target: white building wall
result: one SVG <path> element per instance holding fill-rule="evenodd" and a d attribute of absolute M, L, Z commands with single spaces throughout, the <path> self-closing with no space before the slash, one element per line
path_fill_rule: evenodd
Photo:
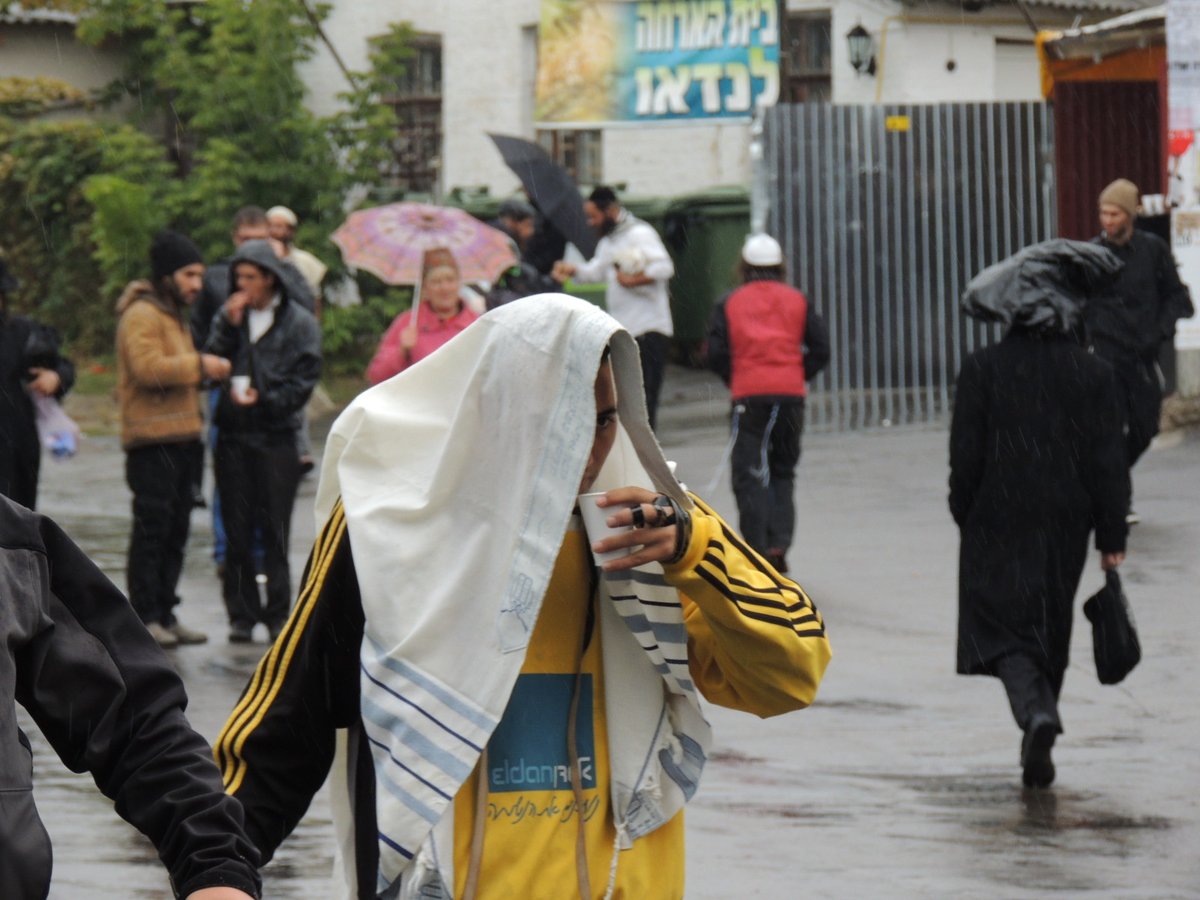
<path fill-rule="evenodd" d="M 541 0 L 441 0 L 437 2 L 336 0 L 324 29 L 351 70 L 367 68 L 367 38 L 382 33 L 392 21 L 408 21 L 418 31 L 442 35 L 444 151 L 441 187 L 486 186 L 495 194 L 508 194 L 519 186 L 486 136 L 487 130 L 532 138 L 532 75 Z M 1032 47 L 1001 46 L 998 57 L 997 36 L 1030 41 L 1033 35 L 1014 10 L 971 14 L 956 6 L 922 6 L 919 14 L 891 0 L 788 0 L 788 10 L 832 10 L 832 86 L 834 103 L 855 104 L 1039 99 L 1036 60 Z M 625 184 L 630 194 L 669 195 L 722 184 L 749 184 L 749 124 L 734 121 L 720 124 L 611 126 L 603 134 L 603 180 Z M 319 115 L 333 112 L 346 82 L 323 47 L 301 72 L 311 92 L 311 106 Z M 845 34 L 859 22 L 874 36 L 879 67 L 875 76 L 856 75 L 849 63 Z M 1029 70 L 1022 73 L 1022 54 Z"/>
<path fill-rule="evenodd" d="M 645 126 L 615 126 L 604 131 L 603 166 L 605 182 L 624 185 L 630 194 L 670 196 L 719 185 L 750 184 L 749 125 L 738 121 L 731 121 L 723 124 Z"/>
<path fill-rule="evenodd" d="M 485 185 L 499 193 L 508 193 L 519 186 L 487 136 L 487 131 L 531 137 L 533 133 L 531 91 L 532 46 L 524 29 L 536 27 L 540 13 L 540 0 L 506 0 L 503 4 L 481 0 L 440 0 L 420 3 L 407 0 L 368 3 L 355 0 L 335 2 L 323 29 L 349 69 L 360 72 L 368 68 L 368 39 L 384 33 L 392 22 L 408 21 L 415 31 L 441 36 L 443 59 L 443 137 L 442 187 Z M 310 107 L 319 115 L 328 115 L 338 108 L 337 93 L 346 90 L 346 82 L 328 50 L 322 46 L 315 57 L 302 67 L 301 74 L 310 91 Z"/>
<path fill-rule="evenodd" d="M 1031 30 L 1014 6 L 995 5 L 977 13 L 964 12 L 959 4 L 908 6 L 886 0 L 788 0 L 789 11 L 831 11 L 832 75 L 833 102 L 841 104 L 1041 101 L 1038 63 Z M 846 34 L 859 23 L 874 37 L 877 68 L 875 75 L 856 74 L 849 60 Z M 1035 7 L 1037 23 L 1044 28 L 1064 27 L 1073 21 L 1077 12 Z M 1021 43 L 997 43 L 997 38 Z M 1089 19 L 1104 18 L 1103 12 Z"/>
<path fill-rule="evenodd" d="M 34 23 L 0 25 L 0 77 L 53 78 L 66 82 L 86 94 L 105 87 L 123 74 L 123 58 L 119 47 L 96 48 L 79 43 L 73 36 L 74 26 L 69 24 Z M 88 115 L 121 118 L 133 104 L 128 102 L 107 110 L 87 111 Z M 46 115 L 42 118 L 77 118 L 81 109 L 73 107 Z"/>
<path fill-rule="evenodd" d="M 536 28 L 540 15 L 541 0 L 440 0 L 436 3 L 390 2 L 365 3 L 343 0 L 336 2 L 323 28 L 349 69 L 359 71 L 367 69 L 367 39 L 385 31 L 391 22 L 408 21 L 415 30 L 443 36 L 443 191 L 458 186 L 485 186 L 500 196 L 516 190 L 519 185 L 485 134 L 490 131 L 534 138 L 532 95 Z M 603 176 L 606 181 L 625 184 L 631 194 L 669 195 L 721 184 L 749 183 L 748 126 L 738 121 L 713 125 L 614 126 L 603 130 Z M 328 49 L 321 47 L 315 57 L 302 67 L 301 74 L 310 91 L 309 107 L 319 115 L 329 115 L 337 109 L 337 96 L 347 85 Z"/>

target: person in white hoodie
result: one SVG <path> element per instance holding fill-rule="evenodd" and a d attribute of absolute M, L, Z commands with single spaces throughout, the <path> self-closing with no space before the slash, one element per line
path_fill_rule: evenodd
<path fill-rule="evenodd" d="M 635 339 L 639 348 L 649 423 L 652 429 L 656 428 L 658 402 L 673 329 L 667 285 L 674 273 L 674 265 L 661 239 L 652 226 L 634 216 L 620 204 L 612 187 L 600 186 L 592 191 L 583 207 L 590 225 L 600 236 L 594 256 L 588 262 L 578 265 L 562 261 L 555 263 L 551 276 L 561 283 L 570 278 L 583 283 L 607 282 L 606 309 Z"/>

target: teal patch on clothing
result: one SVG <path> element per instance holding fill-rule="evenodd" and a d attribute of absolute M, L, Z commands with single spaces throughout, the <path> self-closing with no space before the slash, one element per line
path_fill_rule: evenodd
<path fill-rule="evenodd" d="M 524 674 L 519 677 L 505 712 L 488 745 L 489 793 L 571 790 L 567 739 L 567 725 L 575 676 L 564 674 Z M 580 693 L 576 727 L 576 746 L 583 789 L 593 789 L 596 785 L 593 720 L 593 677 L 584 673 L 580 678 Z"/>

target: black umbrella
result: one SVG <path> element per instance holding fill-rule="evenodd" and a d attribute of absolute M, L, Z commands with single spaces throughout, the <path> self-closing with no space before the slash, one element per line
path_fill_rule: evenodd
<path fill-rule="evenodd" d="M 1050 329 L 1067 332 L 1078 322 L 1084 302 L 1123 267 L 1123 262 L 1114 254 L 1098 244 L 1062 239 L 1052 239 L 1027 247 L 1010 257 L 983 270 L 970 281 L 962 297 L 962 308 L 969 315 L 980 320 L 1035 329 Z"/>
<path fill-rule="evenodd" d="M 488 133 L 507 165 L 517 175 L 531 200 L 546 218 L 588 259 L 594 254 L 597 238 L 586 219 L 578 187 L 569 174 L 549 156 L 543 148 L 534 142 L 515 137 Z"/>

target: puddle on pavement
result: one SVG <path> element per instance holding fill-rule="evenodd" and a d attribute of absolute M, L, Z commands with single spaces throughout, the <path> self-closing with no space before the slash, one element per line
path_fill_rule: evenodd
<path fill-rule="evenodd" d="M 1156 831 L 1170 829 L 1171 821 L 1165 817 L 1150 815 L 1138 815 L 1082 808 L 1077 800 L 1068 795 L 1060 802 L 1059 796 L 1053 791 L 1039 791 L 1027 790 L 1022 792 L 1021 799 L 1024 807 L 1021 828 L 1048 831 L 1093 830 L 1097 831 L 1150 830 Z"/>
<path fill-rule="evenodd" d="M 708 757 L 709 762 L 732 766 L 759 765 L 766 763 L 765 758 L 744 754 L 734 750 L 717 750 L 710 753 Z"/>
<path fill-rule="evenodd" d="M 61 527 L 109 577 L 119 582 L 125 570 L 128 547 L 128 516 L 123 513 L 119 516 L 75 515 L 68 512 L 56 514 L 56 520 Z"/>
<path fill-rule="evenodd" d="M 818 701 L 811 706 L 812 710 L 833 710 L 865 713 L 870 714 L 893 714 L 902 713 L 915 709 L 912 705 L 866 698 L 850 698 L 845 700 L 825 701 Z"/>
<path fill-rule="evenodd" d="M 1011 776 L 897 776 L 899 780 L 930 804 L 945 810 L 963 812 L 967 820 L 986 837 L 1003 830 L 1018 836 L 1039 837 L 1086 832 L 1093 832 L 1114 843 L 1113 852 L 1122 853 L 1122 834 L 1166 830 L 1172 827 L 1172 820 L 1161 816 L 1108 808 L 1102 795 L 1061 789 L 1031 790 L 1020 786 L 1018 774 L 1015 770 Z"/>
<path fill-rule="evenodd" d="M 815 825 L 826 824 L 833 821 L 846 821 L 853 818 L 849 812 L 830 809 L 822 809 L 809 805 L 786 806 L 782 805 L 768 806 L 752 803 L 732 803 L 710 802 L 706 806 L 732 813 L 752 816 L 756 818 L 769 817 L 793 821 L 799 824 L 811 824 Z"/>
<path fill-rule="evenodd" d="M 229 657 L 211 656 L 201 663 L 200 668 L 204 673 L 224 679 L 231 679 L 235 685 L 242 685 L 253 675 L 260 660 L 270 647 L 266 645 L 253 645 L 247 648 L 230 648 Z"/>

